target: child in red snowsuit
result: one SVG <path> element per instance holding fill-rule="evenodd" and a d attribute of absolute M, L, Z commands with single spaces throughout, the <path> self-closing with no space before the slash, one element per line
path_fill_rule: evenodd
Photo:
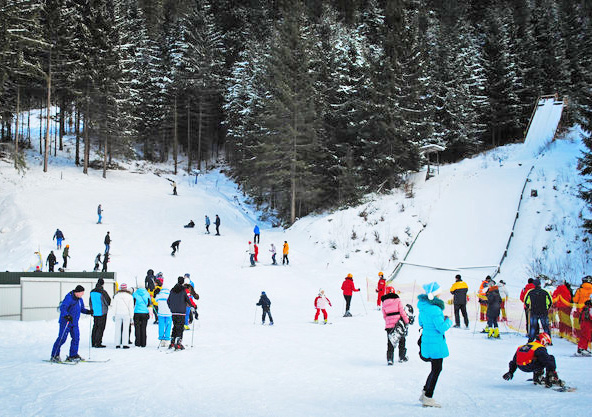
<path fill-rule="evenodd" d="M 315 299 L 314 304 L 316 309 L 316 313 L 314 319 L 315 324 L 318 322 L 318 318 L 321 311 L 323 314 L 324 322 L 326 325 L 328 316 L 326 309 L 327 304 L 331 307 L 331 302 L 325 295 L 324 290 L 320 290 L 319 294 Z"/>
<path fill-rule="evenodd" d="M 385 295 L 386 280 L 385 280 L 383 272 L 379 272 L 378 275 L 379 275 L 379 279 L 376 290 L 377 294 L 377 306 L 379 310 L 381 306 L 381 297 Z"/>

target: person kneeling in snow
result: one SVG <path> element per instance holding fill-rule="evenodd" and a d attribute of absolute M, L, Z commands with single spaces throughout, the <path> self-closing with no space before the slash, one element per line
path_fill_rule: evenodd
<path fill-rule="evenodd" d="M 559 380 L 556 370 L 556 363 L 553 355 L 549 355 L 546 348 L 551 342 L 551 337 L 545 332 L 539 334 L 537 340 L 528 343 L 518 348 L 513 358 L 509 363 L 509 371 L 503 375 L 503 379 L 507 381 L 512 379 L 517 368 L 525 372 L 533 372 L 533 383 L 540 385 L 545 384 L 546 388 L 554 385 L 563 386 L 563 381 Z M 542 375 L 546 369 L 546 377 Z"/>

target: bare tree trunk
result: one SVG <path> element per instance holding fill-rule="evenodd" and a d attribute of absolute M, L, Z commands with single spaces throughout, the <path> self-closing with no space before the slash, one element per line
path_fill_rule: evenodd
<path fill-rule="evenodd" d="M 86 110 L 84 116 L 84 158 L 83 173 L 88 174 L 89 157 L 90 149 L 89 132 L 90 118 L 90 114 L 89 97 L 87 91 L 86 102 Z"/>
<path fill-rule="evenodd" d="M 63 149 L 63 138 L 65 131 L 65 100 L 63 96 L 60 101 L 60 107 L 59 128 L 59 150 L 62 151 Z"/>
<path fill-rule="evenodd" d="M 174 138 L 173 148 L 174 156 L 174 174 L 177 175 L 177 171 L 178 167 L 177 168 L 178 160 L 178 140 L 177 133 L 178 135 L 177 128 L 177 98 L 175 95 L 174 101 L 174 105 L 173 112 L 174 110 L 173 118 L 174 130 L 173 134 Z"/>
<path fill-rule="evenodd" d="M 105 120 L 103 121 L 104 125 L 103 133 L 105 131 L 104 144 L 103 143 L 104 148 L 103 169 L 103 178 L 106 178 L 107 165 L 108 145 L 108 137 L 106 125 L 107 121 Z"/>
<path fill-rule="evenodd" d="M 15 169 L 19 169 L 18 168 L 19 138 L 19 129 L 20 107 L 20 86 L 17 86 L 17 92 L 16 113 L 16 131 L 15 146 L 14 163 Z"/>
<path fill-rule="evenodd" d="M 201 160 L 202 160 L 201 156 L 202 152 L 201 153 L 202 133 L 202 100 L 201 95 L 199 99 L 198 118 L 198 144 L 197 155 L 198 169 L 201 170 Z"/>
<path fill-rule="evenodd" d="M 49 59 L 49 66 L 47 76 L 47 109 L 46 132 L 45 140 L 44 159 L 44 165 L 43 172 L 47 172 L 48 168 L 48 151 L 51 152 L 50 143 L 50 130 L 49 132 L 50 125 L 50 121 L 51 85 L 51 50 L 50 48 Z"/>
<path fill-rule="evenodd" d="M 188 98 L 187 107 L 187 147 L 188 165 L 187 169 L 188 173 L 191 173 L 192 160 L 191 147 L 190 123 L 190 101 Z"/>
<path fill-rule="evenodd" d="M 41 98 L 41 102 L 39 114 L 39 127 L 40 125 L 39 132 L 39 152 L 41 156 L 43 153 L 42 137 L 43 127 L 43 116 L 42 118 L 43 110 L 43 98 Z"/>
<path fill-rule="evenodd" d="M 79 107 L 77 102 L 76 104 L 75 125 L 76 142 L 75 155 L 75 162 L 76 166 L 79 166 L 80 160 L 80 112 Z"/>

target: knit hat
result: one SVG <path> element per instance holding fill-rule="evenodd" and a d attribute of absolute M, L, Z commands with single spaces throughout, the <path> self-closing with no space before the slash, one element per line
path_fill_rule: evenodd
<path fill-rule="evenodd" d="M 183 285 L 184 281 L 184 278 L 182 277 L 178 277 L 178 284 L 179 284 Z"/>
<path fill-rule="evenodd" d="M 99 278 L 97 282 L 97 285 L 104 285 L 104 280 L 103 278 Z"/>
<path fill-rule="evenodd" d="M 75 289 L 72 291 L 75 293 L 81 292 L 85 291 L 84 287 L 80 285 L 77 285 Z"/>
<path fill-rule="evenodd" d="M 485 280 L 490 281 L 492 280 L 491 276 L 487 275 L 485 279 Z"/>
<path fill-rule="evenodd" d="M 265 291 L 263 291 L 262 290 L 261 295 L 266 295 Z"/>
<path fill-rule="evenodd" d="M 542 284 L 541 283 L 540 279 L 537 278 L 533 280 L 533 284 L 537 287 L 538 287 Z"/>
<path fill-rule="evenodd" d="M 429 300 L 433 300 L 437 295 L 441 294 L 442 290 L 437 282 L 432 282 L 424 285 L 423 284 L 423 288 Z"/>
<path fill-rule="evenodd" d="M 120 286 L 120 290 L 127 290 L 128 287 L 126 283 L 122 283 Z"/>
<path fill-rule="evenodd" d="M 456 280 L 461 280 L 461 275 L 459 274 L 458 273 L 455 277 Z"/>

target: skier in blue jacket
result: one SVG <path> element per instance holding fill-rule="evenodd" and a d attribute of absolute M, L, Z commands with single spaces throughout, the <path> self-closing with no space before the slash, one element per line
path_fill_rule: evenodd
<path fill-rule="evenodd" d="M 253 242 L 256 244 L 260 243 L 260 230 L 258 225 L 255 225 L 254 230 L 254 237 Z"/>
<path fill-rule="evenodd" d="M 111 299 L 109 295 L 104 289 L 104 279 L 99 277 L 95 288 L 90 293 L 90 306 L 92 311 L 94 321 L 91 336 L 92 347 L 97 348 L 105 348 L 106 346 L 102 344 L 102 339 L 107 320 L 108 308 L 111 302 Z"/>
<path fill-rule="evenodd" d="M 433 282 L 423 285 L 425 293 L 418 296 L 418 304 L 419 314 L 418 318 L 419 324 L 423 329 L 421 337 L 420 352 L 421 356 L 431 362 L 431 371 L 424 386 L 420 399 L 424 407 L 442 407 L 432 398 L 439 375 L 442 369 L 443 359 L 449 355 L 444 333 L 452 326 L 452 322 L 449 317 L 444 315 L 445 303 L 438 297 L 441 293 L 441 289 L 438 283 Z"/>
<path fill-rule="evenodd" d="M 83 360 L 78 354 L 79 340 L 80 336 L 78 324 L 80 313 L 87 314 L 92 314 L 91 310 L 86 309 L 82 298 L 84 294 L 84 287 L 78 285 L 75 289 L 67 294 L 60 305 L 59 334 L 53 346 L 50 360 L 53 362 L 61 362 L 60 355 L 61 346 L 65 343 L 69 333 L 71 337 L 71 343 L 69 353 L 66 361 L 78 361 Z"/>

